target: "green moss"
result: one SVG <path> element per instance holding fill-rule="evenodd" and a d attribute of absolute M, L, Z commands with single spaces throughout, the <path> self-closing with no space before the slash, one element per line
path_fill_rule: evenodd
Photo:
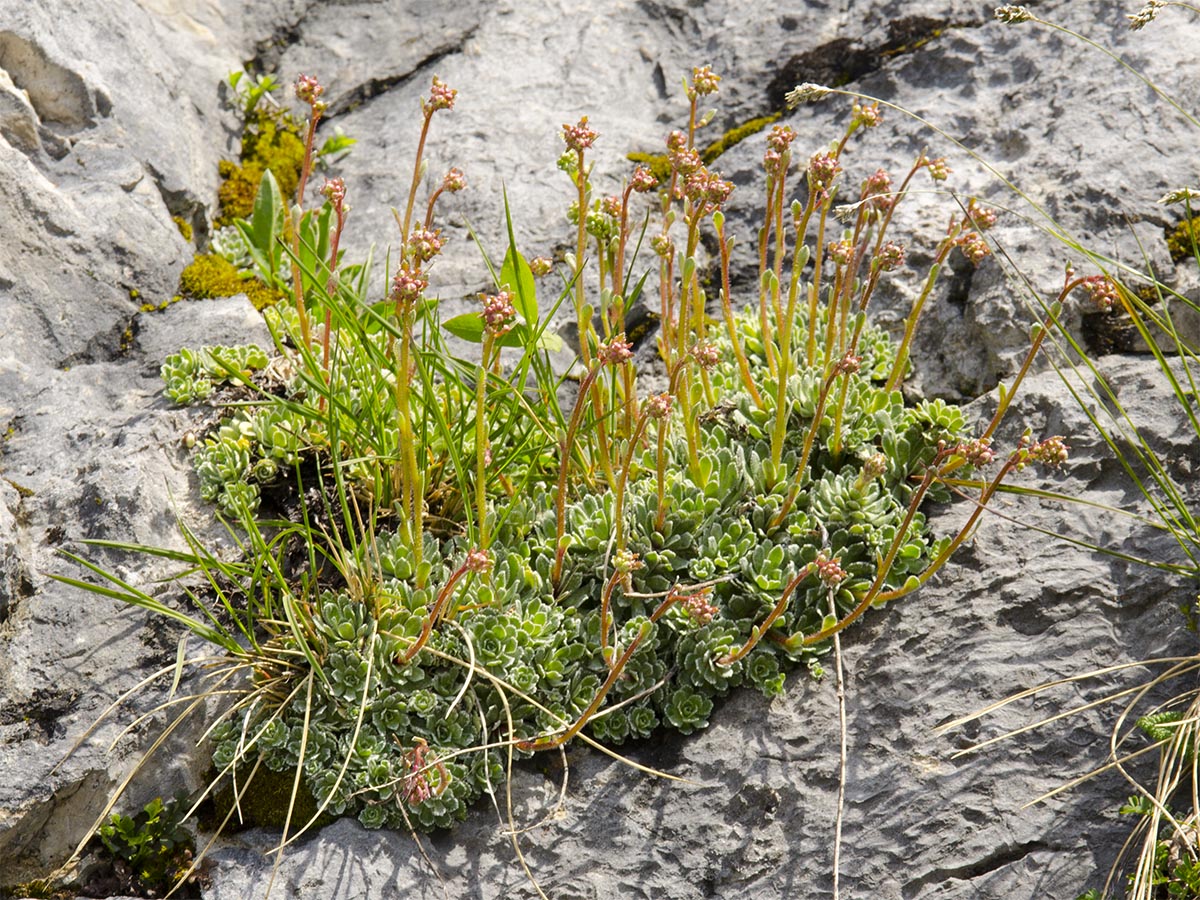
<path fill-rule="evenodd" d="M 701 158 L 705 165 L 709 165 L 732 147 L 777 121 L 781 116 L 780 111 L 765 116 L 757 117 L 728 130 L 719 138 L 708 145 L 700 152 Z M 632 162 L 647 166 L 660 182 L 664 183 L 670 179 L 670 165 L 666 154 L 653 154 L 635 151 L 627 154 L 626 158 Z"/>
<path fill-rule="evenodd" d="M 219 164 L 219 173 L 223 181 L 218 189 L 218 200 L 221 214 L 214 222 L 215 227 L 224 227 L 231 224 L 235 218 L 250 218 L 259 182 L 262 176 L 262 168 L 255 164 L 242 165 L 223 159 Z"/>
<path fill-rule="evenodd" d="M 1166 241 L 1172 260 L 1177 263 L 1189 259 L 1195 259 L 1197 255 L 1197 247 L 1200 243 L 1200 218 L 1195 217 L 1182 219 L 1173 229 L 1168 227 Z"/>
<path fill-rule="evenodd" d="M 288 113 L 273 109 L 256 109 L 248 120 L 243 133 L 240 162 L 221 160 L 219 172 L 223 180 L 218 192 L 220 214 L 214 223 L 218 228 L 231 224 L 234 219 L 250 217 L 261 178 L 268 168 L 273 173 L 285 198 L 295 194 L 304 159 L 305 145 L 300 133 L 301 127 Z"/>
<path fill-rule="evenodd" d="M 11 479 L 6 478 L 5 481 L 17 491 L 19 497 L 23 499 L 27 499 L 33 496 L 35 492 L 31 489 Z M 8 437 L 12 435 L 5 435 Z"/>
<path fill-rule="evenodd" d="M 177 294 L 157 304 L 149 302 L 143 303 L 139 308 L 141 312 L 145 313 L 160 312 L 166 310 L 169 306 L 181 301 L 183 297 Z"/>
<path fill-rule="evenodd" d="M 190 223 L 180 216 L 173 216 L 172 220 L 176 225 L 181 235 L 187 242 L 193 242 L 193 229 Z"/>
<path fill-rule="evenodd" d="M 650 169 L 660 183 L 664 183 L 670 179 L 670 166 L 667 156 L 634 151 L 627 154 L 626 158 L 630 161 L 645 166 Z"/>
<path fill-rule="evenodd" d="M 761 131 L 778 120 L 781 116 L 781 112 L 776 112 L 769 115 L 755 118 L 748 121 L 729 130 L 718 139 L 707 146 L 701 153 L 701 158 L 707 166 L 732 147 L 749 137 Z"/>
<path fill-rule="evenodd" d="M 288 820 L 288 811 L 291 803 L 295 772 L 276 772 L 260 765 L 248 787 L 239 780 L 239 790 L 244 790 L 238 804 L 238 811 L 229 817 L 234 799 L 233 788 L 228 784 L 214 793 L 209 807 L 201 810 L 199 822 L 202 828 L 211 830 L 220 826 L 226 819 L 237 828 L 265 827 L 282 828 Z M 302 779 L 292 810 L 291 821 L 293 827 L 309 822 L 317 812 L 318 806 L 307 786 Z M 313 825 L 319 829 L 332 822 L 337 818 L 324 812 Z"/>
<path fill-rule="evenodd" d="M 239 293 L 245 293 L 257 310 L 261 310 L 276 303 L 284 295 L 255 277 L 245 276 L 231 262 L 216 254 L 198 254 L 190 264 L 184 268 L 180 276 L 180 294 L 195 299 L 206 299 L 232 296 Z"/>
<path fill-rule="evenodd" d="M 46 898 L 46 900 L 57 900 L 57 898 L 69 898 L 75 893 L 62 888 L 56 887 L 52 878 L 41 878 L 7 887 L 0 887 L 0 898 Z"/>
<path fill-rule="evenodd" d="M 880 51 L 880 56 L 886 58 L 894 57 L 915 51 L 927 44 L 931 41 L 939 37 L 944 33 L 944 29 L 936 28 L 930 32 L 915 39 L 913 41 Z"/>

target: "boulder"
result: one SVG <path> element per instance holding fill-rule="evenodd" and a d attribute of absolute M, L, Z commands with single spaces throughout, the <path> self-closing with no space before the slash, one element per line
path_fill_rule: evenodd
<path fill-rule="evenodd" d="M 705 142 L 774 113 L 797 130 L 798 161 L 827 144 L 845 124 L 848 97 L 787 111 L 783 95 L 799 81 L 834 83 L 908 108 L 925 123 L 892 109 L 847 157 L 855 180 L 881 167 L 899 175 L 922 147 L 951 161 L 950 190 L 1002 208 L 991 256 L 977 269 L 954 261 L 934 292 L 914 355 L 913 392 L 970 401 L 981 421 L 1024 354 L 1038 302 L 1054 299 L 1067 259 L 1090 272 L 1069 242 L 1140 268 L 1145 254 L 1165 281 L 1194 291 L 1195 278 L 1167 258 L 1161 236 L 1175 213 L 1153 202 L 1194 175 L 1195 130 L 1167 103 L 1101 52 L 1044 25 L 1000 26 L 978 2 L 869 0 L 755 6 L 728 0 L 534 4 L 469 0 L 444 8 L 400 0 L 0 1 L 0 425 L 0 883 L 29 879 L 64 860 L 153 741 L 162 714 L 123 735 L 124 725 L 166 700 L 169 680 L 134 696 L 71 753 L 111 703 L 174 660 L 179 635 L 161 621 L 52 581 L 83 574 L 56 551 L 78 552 L 147 586 L 165 569 L 148 558 L 80 546 L 88 538 L 178 546 L 177 517 L 220 542 L 179 440 L 199 415 L 162 399 L 156 372 L 164 356 L 183 346 L 269 340 L 245 299 L 165 305 L 193 252 L 172 218 L 185 220 L 203 246 L 214 211 L 218 160 L 236 152 L 237 126 L 221 80 L 240 66 L 321 77 L 332 105 L 322 134 L 337 125 L 360 141 L 338 169 L 348 183 L 350 258 L 396 242 L 393 212 L 408 192 L 420 105 L 435 74 L 460 91 L 454 111 L 436 115 L 427 150 L 431 180 L 453 165 L 467 171 L 469 190 L 445 199 L 440 222 L 452 242 L 433 272 L 450 316 L 490 285 L 469 228 L 494 260 L 505 252 L 504 196 L 525 255 L 560 255 L 569 248 L 567 179 L 555 169 L 562 125 L 586 116 L 601 135 L 594 155 L 597 190 L 617 190 L 635 152 L 660 153 L 666 133 L 687 121 L 679 80 L 707 63 L 724 78 Z M 1113 710 L 1093 709 L 973 756 L 953 758 L 955 749 L 1080 701 L 1080 687 L 941 736 L 933 728 L 1021 688 L 1120 662 L 1196 651 L 1176 607 L 1192 599 L 1180 578 L 1049 538 L 1036 528 L 1153 559 L 1175 559 L 1171 541 L 1131 520 L 1087 507 L 1004 499 L 973 541 L 918 595 L 869 615 L 843 639 L 849 756 L 841 869 L 843 892 L 885 898 L 1068 896 L 1101 882 L 1129 827 L 1111 812 L 1129 790 L 1112 774 L 1026 811 L 1023 804 L 1104 760 Z M 630 759 L 685 780 L 666 781 L 579 746 L 567 752 L 568 791 L 558 806 L 561 767 L 549 757 L 513 772 L 513 806 L 531 873 L 551 898 L 830 896 L 838 775 L 839 713 L 831 666 L 820 683 L 795 675 L 782 699 L 734 692 L 704 732 L 625 748 Z M 289 846 L 274 876 L 274 896 L 535 896 L 494 809 L 482 803 L 456 831 L 420 840 L 340 821 Z M 1067 436 L 1073 461 L 1042 486 L 1124 509 L 1144 509 L 1139 495 L 1053 371 L 1031 376 L 1001 437 L 1011 447 L 1023 428 Z M 1144 32 L 1130 33 L 1115 0 L 1046 0 L 1035 11 L 1112 48 L 1170 93 L 1185 97 L 1196 22 L 1174 9 Z M 1108 355 L 1099 360 L 1181 482 L 1190 485 L 1198 451 L 1152 358 Z M 895 233 L 909 245 L 910 268 L 881 292 L 879 315 L 899 328 L 956 201 L 922 181 Z M 279 833 L 255 830 L 221 837 L 210 854 L 210 899 L 266 895 Z M 734 293 L 753 296 L 752 246 L 762 135 L 731 145 L 713 165 L 737 184 L 728 219 L 741 244 Z M 188 730 L 134 782 L 123 808 L 196 786 L 205 762 Z M 1078 334 L 1085 313 L 1070 303 L 1063 322 Z"/>

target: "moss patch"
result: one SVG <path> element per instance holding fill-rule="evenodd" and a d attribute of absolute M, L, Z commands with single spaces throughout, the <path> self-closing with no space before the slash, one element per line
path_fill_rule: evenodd
<path fill-rule="evenodd" d="M 1200 218 L 1195 217 L 1184 219 L 1173 228 L 1168 227 L 1166 231 L 1166 241 L 1172 260 L 1178 264 L 1186 259 L 1195 259 L 1197 255 L 1197 248 L 1200 244 Z"/>
<path fill-rule="evenodd" d="M 730 129 L 718 139 L 707 146 L 701 153 L 701 158 L 707 166 L 732 147 L 749 137 L 761 131 L 778 120 L 781 116 L 781 112 L 776 112 L 769 115 L 755 118 L 735 127 Z"/>
<path fill-rule="evenodd" d="M 281 292 L 269 286 L 256 277 L 244 274 L 226 259 L 216 254 L 199 254 L 182 272 L 180 278 L 180 294 L 194 299 L 206 299 L 231 296 L 241 293 L 246 294 L 256 309 L 261 310 L 277 302 L 283 296 Z"/>
<path fill-rule="evenodd" d="M 707 145 L 700 153 L 704 165 L 710 165 L 728 150 L 747 138 L 763 130 L 781 117 L 781 112 L 775 112 L 768 115 L 754 118 L 728 130 L 721 137 Z M 670 165 L 666 154 L 653 154 L 635 151 L 627 154 L 626 158 L 630 161 L 648 167 L 660 182 L 665 183 L 670 179 Z"/>
<path fill-rule="evenodd" d="M 246 787 L 244 782 L 239 783 L 239 789 L 244 789 L 237 810 L 230 816 L 234 800 L 233 788 L 228 784 L 213 794 L 211 800 L 201 808 L 199 820 L 201 827 L 208 830 L 216 830 L 229 816 L 229 827 L 239 830 L 254 827 L 282 828 L 287 821 L 294 783 L 295 772 L 275 772 L 263 766 L 258 769 L 250 785 Z M 306 784 L 302 781 L 292 810 L 291 821 L 293 828 L 310 821 L 317 812 L 318 806 Z M 318 829 L 335 821 L 336 817 L 323 812 L 313 824 Z"/>
<path fill-rule="evenodd" d="M 287 112 L 276 109 L 256 109 L 246 123 L 241 146 L 240 162 L 222 160 L 219 171 L 223 181 L 217 193 L 221 213 L 214 223 L 218 227 L 229 225 L 237 218 L 249 218 L 252 213 L 254 200 L 264 172 L 269 169 L 274 175 L 284 197 L 290 197 L 295 193 L 303 163 L 305 146 L 300 134 L 302 126 Z"/>
<path fill-rule="evenodd" d="M 176 225 L 181 235 L 187 242 L 192 242 L 194 235 L 192 225 L 180 216 L 173 216 L 172 220 Z"/>

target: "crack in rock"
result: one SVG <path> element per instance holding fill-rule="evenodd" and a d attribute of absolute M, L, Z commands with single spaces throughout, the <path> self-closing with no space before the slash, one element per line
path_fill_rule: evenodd
<path fill-rule="evenodd" d="M 340 95 L 330 103 L 324 119 L 329 120 L 354 110 L 362 105 L 396 86 L 407 82 L 424 70 L 436 64 L 448 56 L 460 52 L 465 44 L 473 38 L 478 30 L 477 24 L 453 39 L 436 46 L 426 55 L 405 71 L 380 77 L 371 78 Z"/>
<path fill-rule="evenodd" d="M 901 892 L 906 900 L 912 900 L 918 896 L 921 889 L 927 886 L 944 884 L 951 879 L 969 881 L 977 879 L 1018 862 L 1034 852 L 1055 849 L 1044 841 L 1034 840 L 1018 844 L 1001 846 L 978 860 L 961 866 L 938 868 L 906 884 Z"/>
<path fill-rule="evenodd" d="M 911 16 L 889 22 L 887 40 L 874 46 L 866 46 L 852 38 L 837 38 L 812 49 L 791 57 L 782 65 L 767 87 L 768 104 L 772 110 L 784 109 L 786 94 L 797 85 L 806 82 L 839 87 L 855 82 L 881 68 L 889 59 L 911 52 L 940 37 L 949 29 L 979 26 L 976 22 L 945 21 L 923 16 Z"/>

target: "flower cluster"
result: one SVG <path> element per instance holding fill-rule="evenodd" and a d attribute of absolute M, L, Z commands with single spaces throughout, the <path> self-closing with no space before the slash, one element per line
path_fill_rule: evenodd
<path fill-rule="evenodd" d="M 515 323 L 516 312 L 513 302 L 513 293 L 502 289 L 497 295 L 484 295 L 482 299 L 483 309 L 482 313 L 485 329 L 494 337 L 499 337 L 511 330 Z"/>
<path fill-rule="evenodd" d="M 952 172 L 948 165 L 945 157 L 939 157 L 927 161 L 925 165 L 931 179 L 935 182 L 945 181 Z"/>
<path fill-rule="evenodd" d="M 970 465 L 976 468 L 982 468 L 990 464 L 994 459 L 995 453 L 991 446 L 989 438 L 979 438 L 959 443 L 954 449 L 954 453 L 962 458 Z"/>
<path fill-rule="evenodd" d="M 995 9 L 994 14 L 996 19 L 1001 22 L 1007 24 L 1017 24 L 1032 20 L 1034 16 L 1025 7 L 1017 5 L 1003 5 Z"/>
<path fill-rule="evenodd" d="M 568 150 L 580 153 L 592 147 L 599 134 L 588 126 L 588 116 L 582 116 L 577 125 L 563 124 L 563 139 Z"/>
<path fill-rule="evenodd" d="M 1104 275 L 1096 275 L 1085 278 L 1080 286 L 1093 304 L 1101 311 L 1109 311 L 1120 304 L 1120 290 L 1117 284 L 1111 277 Z"/>
<path fill-rule="evenodd" d="M 991 252 L 990 247 L 979 233 L 971 231 L 959 235 L 955 240 L 955 244 L 973 265 L 978 266 Z"/>
<path fill-rule="evenodd" d="M 428 278 L 422 273 L 403 265 L 396 273 L 393 279 L 390 299 L 399 307 L 409 308 L 416 304 L 429 284 Z"/>
<path fill-rule="evenodd" d="M 315 76 L 301 74 L 297 79 L 294 86 L 295 95 L 300 101 L 309 105 L 313 112 L 314 116 L 320 116 L 327 109 L 327 105 L 321 98 L 324 93 L 324 88 Z"/>
<path fill-rule="evenodd" d="M 819 153 L 810 158 L 808 166 L 808 174 L 810 189 L 824 194 L 828 193 L 835 179 L 842 171 L 841 163 L 836 157 L 823 153 Z"/>
<path fill-rule="evenodd" d="M 812 565 L 812 571 L 823 585 L 828 588 L 838 587 L 848 576 L 846 571 L 841 567 L 839 558 L 830 556 L 826 550 L 822 549 L 818 553 Z"/>
<path fill-rule="evenodd" d="M 651 170 L 643 166 L 638 166 L 631 177 L 630 181 L 630 185 L 635 192 L 640 193 L 646 193 L 652 191 L 658 184 L 658 180 Z"/>
<path fill-rule="evenodd" d="M 466 188 L 467 184 L 465 175 L 462 170 L 456 167 L 451 167 L 443 178 L 442 189 L 449 193 L 456 193 Z"/>
<path fill-rule="evenodd" d="M 632 359 L 632 344 L 625 340 L 625 333 L 616 334 L 609 342 L 598 345 L 596 359 L 600 365 L 611 366 L 620 365 Z"/>
<path fill-rule="evenodd" d="M 1161 9 L 1169 4 L 1165 0 L 1149 0 L 1137 13 L 1126 15 L 1130 22 L 1130 26 L 1131 30 L 1140 30 L 1153 21 L 1154 21 Z"/>
<path fill-rule="evenodd" d="M 707 65 L 693 69 L 693 77 L 691 93 L 696 96 L 710 95 L 718 92 L 719 88 L 720 76 L 712 72 L 711 67 Z"/>
<path fill-rule="evenodd" d="M 451 88 L 435 76 L 432 81 L 429 101 L 425 105 L 426 112 L 430 114 L 435 111 L 442 110 L 452 110 L 454 106 L 457 90 Z"/>
<path fill-rule="evenodd" d="M 882 115 L 880 111 L 878 102 L 864 104 L 855 100 L 852 107 L 852 127 L 860 127 L 873 128 L 878 126 L 882 121 Z"/>
<path fill-rule="evenodd" d="M 324 196 L 336 207 L 342 207 L 345 211 L 344 202 L 346 188 L 344 180 L 340 177 L 326 180 L 320 189 L 320 193 Z"/>
<path fill-rule="evenodd" d="M 881 271 L 892 271 L 904 265 L 906 260 L 906 251 L 904 246 L 888 240 L 880 249 L 875 257 L 875 261 Z"/>
<path fill-rule="evenodd" d="M 1018 460 L 1015 467 L 1019 470 L 1024 468 L 1030 462 L 1038 462 L 1050 469 L 1058 469 L 1069 457 L 1069 447 L 1060 436 L 1054 436 L 1035 443 L 1027 433 L 1022 437 L 1018 451 Z"/>
<path fill-rule="evenodd" d="M 409 259 L 419 263 L 425 263 L 430 261 L 442 251 L 444 244 L 440 230 L 418 229 L 409 234 L 407 245 Z"/>

